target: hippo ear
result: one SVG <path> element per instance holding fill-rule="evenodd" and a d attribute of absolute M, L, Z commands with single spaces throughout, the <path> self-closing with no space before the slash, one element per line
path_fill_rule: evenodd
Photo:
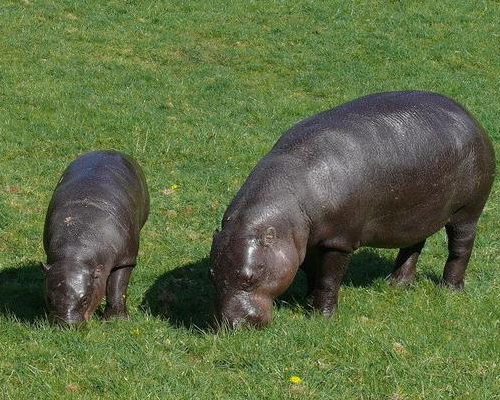
<path fill-rule="evenodd" d="M 264 246 L 268 246 L 269 245 L 276 239 L 276 231 L 274 227 L 271 226 L 267 228 L 265 233 L 263 236 L 261 241 Z"/>
<path fill-rule="evenodd" d="M 47 272 L 48 272 L 51 266 L 48 264 L 42 262 L 41 265 L 42 271 L 46 273 Z"/>

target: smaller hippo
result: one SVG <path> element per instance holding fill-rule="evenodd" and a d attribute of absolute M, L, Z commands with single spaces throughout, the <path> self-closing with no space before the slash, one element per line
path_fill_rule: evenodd
<path fill-rule="evenodd" d="M 43 265 L 45 272 L 45 296 L 51 322 L 63 325 L 80 326 L 92 316 L 105 294 L 107 302 L 103 317 L 107 319 L 116 316 L 127 316 L 126 293 L 130 275 L 135 265 L 139 247 L 139 234 L 149 214 L 149 195 L 145 177 L 139 164 L 127 155 L 114 151 L 97 151 L 84 154 L 71 163 L 64 172 L 57 185 L 49 205 L 45 221 L 43 241 L 48 263 Z"/>
<path fill-rule="evenodd" d="M 300 267 L 305 271 L 313 307 L 326 316 L 332 315 L 337 308 L 339 289 L 353 252 L 360 247 L 400 248 L 390 281 L 395 284 L 410 284 L 415 278 L 417 260 L 427 238 L 442 228 L 446 227 L 449 254 L 443 274 L 444 284 L 457 289 L 463 289 L 465 272 L 472 250 L 478 220 L 488 197 L 495 175 L 495 157 L 491 141 L 479 123 L 459 104 L 443 95 L 419 91 L 376 93 L 354 100 L 300 122 L 282 136 L 267 155 L 261 159 L 236 195 L 223 216 L 221 231 L 215 233 L 210 256 L 210 274 L 216 290 L 218 317 L 235 327 L 243 323 L 264 326 L 272 322 L 272 301 L 288 288 Z"/>

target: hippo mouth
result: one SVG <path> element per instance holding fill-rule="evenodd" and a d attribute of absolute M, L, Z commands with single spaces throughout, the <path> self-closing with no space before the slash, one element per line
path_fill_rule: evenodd
<path fill-rule="evenodd" d="M 87 323 L 87 319 L 83 317 L 75 316 L 70 316 L 62 317 L 54 313 L 50 313 L 48 317 L 49 321 L 51 325 L 56 326 L 63 328 L 72 328 L 79 329 L 84 327 Z"/>
<path fill-rule="evenodd" d="M 239 318 L 230 319 L 226 317 L 222 317 L 222 320 L 227 322 L 226 323 L 231 329 L 236 330 L 244 328 L 249 328 L 249 327 L 258 329 L 262 329 L 268 326 L 273 321 L 250 315 Z"/>
<path fill-rule="evenodd" d="M 218 302 L 218 320 L 222 326 L 228 327 L 230 329 L 237 329 L 245 327 L 251 327 L 259 329 L 264 328 L 272 322 L 272 299 L 268 299 L 261 296 L 257 296 L 246 293 L 242 293 L 229 297 Z"/>

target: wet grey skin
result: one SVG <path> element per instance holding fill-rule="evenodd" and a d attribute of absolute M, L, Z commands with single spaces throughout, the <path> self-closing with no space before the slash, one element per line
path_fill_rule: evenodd
<path fill-rule="evenodd" d="M 48 208 L 43 235 L 44 248 L 47 255 L 47 263 L 43 264 L 45 273 L 45 297 L 50 322 L 58 325 L 80 327 L 90 318 L 106 295 L 106 306 L 103 318 L 127 317 L 126 294 L 130 275 L 136 263 L 140 232 L 149 215 L 149 196 L 145 177 L 138 163 L 127 155 L 114 151 L 97 151 L 84 154 L 69 165 L 57 184 Z"/>
<path fill-rule="evenodd" d="M 490 191 L 495 173 L 495 156 L 491 142 L 481 125 L 459 104 L 443 95 L 419 91 L 377 93 L 360 98 L 306 119 L 285 132 L 268 154 L 259 161 L 223 215 L 221 231 L 214 234 L 210 258 L 210 276 L 216 288 L 217 317 L 234 327 L 244 324 L 262 327 L 272 322 L 272 301 L 289 287 L 300 267 L 305 271 L 308 281 L 308 293 L 313 308 L 328 317 L 337 309 L 339 288 L 353 252 L 360 247 L 400 248 L 390 280 L 392 284 L 402 285 L 414 282 L 417 260 L 427 238 L 445 226 L 449 253 L 444 269 L 443 283 L 458 290 L 464 288 L 464 276 L 475 238 L 477 223 Z"/>

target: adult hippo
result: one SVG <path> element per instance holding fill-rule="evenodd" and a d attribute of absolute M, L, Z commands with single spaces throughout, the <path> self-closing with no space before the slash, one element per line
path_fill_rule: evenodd
<path fill-rule="evenodd" d="M 465 270 L 471 254 L 478 220 L 489 194 L 495 174 L 495 158 L 492 144 L 480 124 L 460 105 L 443 95 L 419 91 L 405 91 L 374 94 L 349 102 L 300 122 L 285 133 L 266 156 L 259 161 L 224 214 L 221 231 L 215 233 L 211 253 L 211 276 L 216 289 L 218 315 L 234 327 L 246 322 L 256 326 L 264 326 L 272 322 L 272 301 L 289 287 L 300 265 L 306 271 L 313 307 L 328 317 L 337 309 L 339 288 L 353 252 L 362 246 L 400 249 L 391 278 L 395 284 L 412 282 L 415 278 L 417 259 L 427 238 L 445 226 L 447 232 L 449 253 L 443 276 L 444 283 L 456 289 L 463 289 Z"/>
<path fill-rule="evenodd" d="M 135 264 L 139 246 L 139 233 L 149 214 L 149 196 L 145 178 L 140 166 L 130 156 L 114 151 L 97 151 L 85 154 L 72 162 L 64 172 L 55 190 L 47 211 L 43 239 L 48 263 L 44 264 L 45 274 L 45 297 L 51 321 L 65 325 L 79 325 L 88 320 L 106 295 L 107 304 L 104 313 L 104 318 L 127 315 L 126 302 L 126 292 L 130 275 Z"/>

